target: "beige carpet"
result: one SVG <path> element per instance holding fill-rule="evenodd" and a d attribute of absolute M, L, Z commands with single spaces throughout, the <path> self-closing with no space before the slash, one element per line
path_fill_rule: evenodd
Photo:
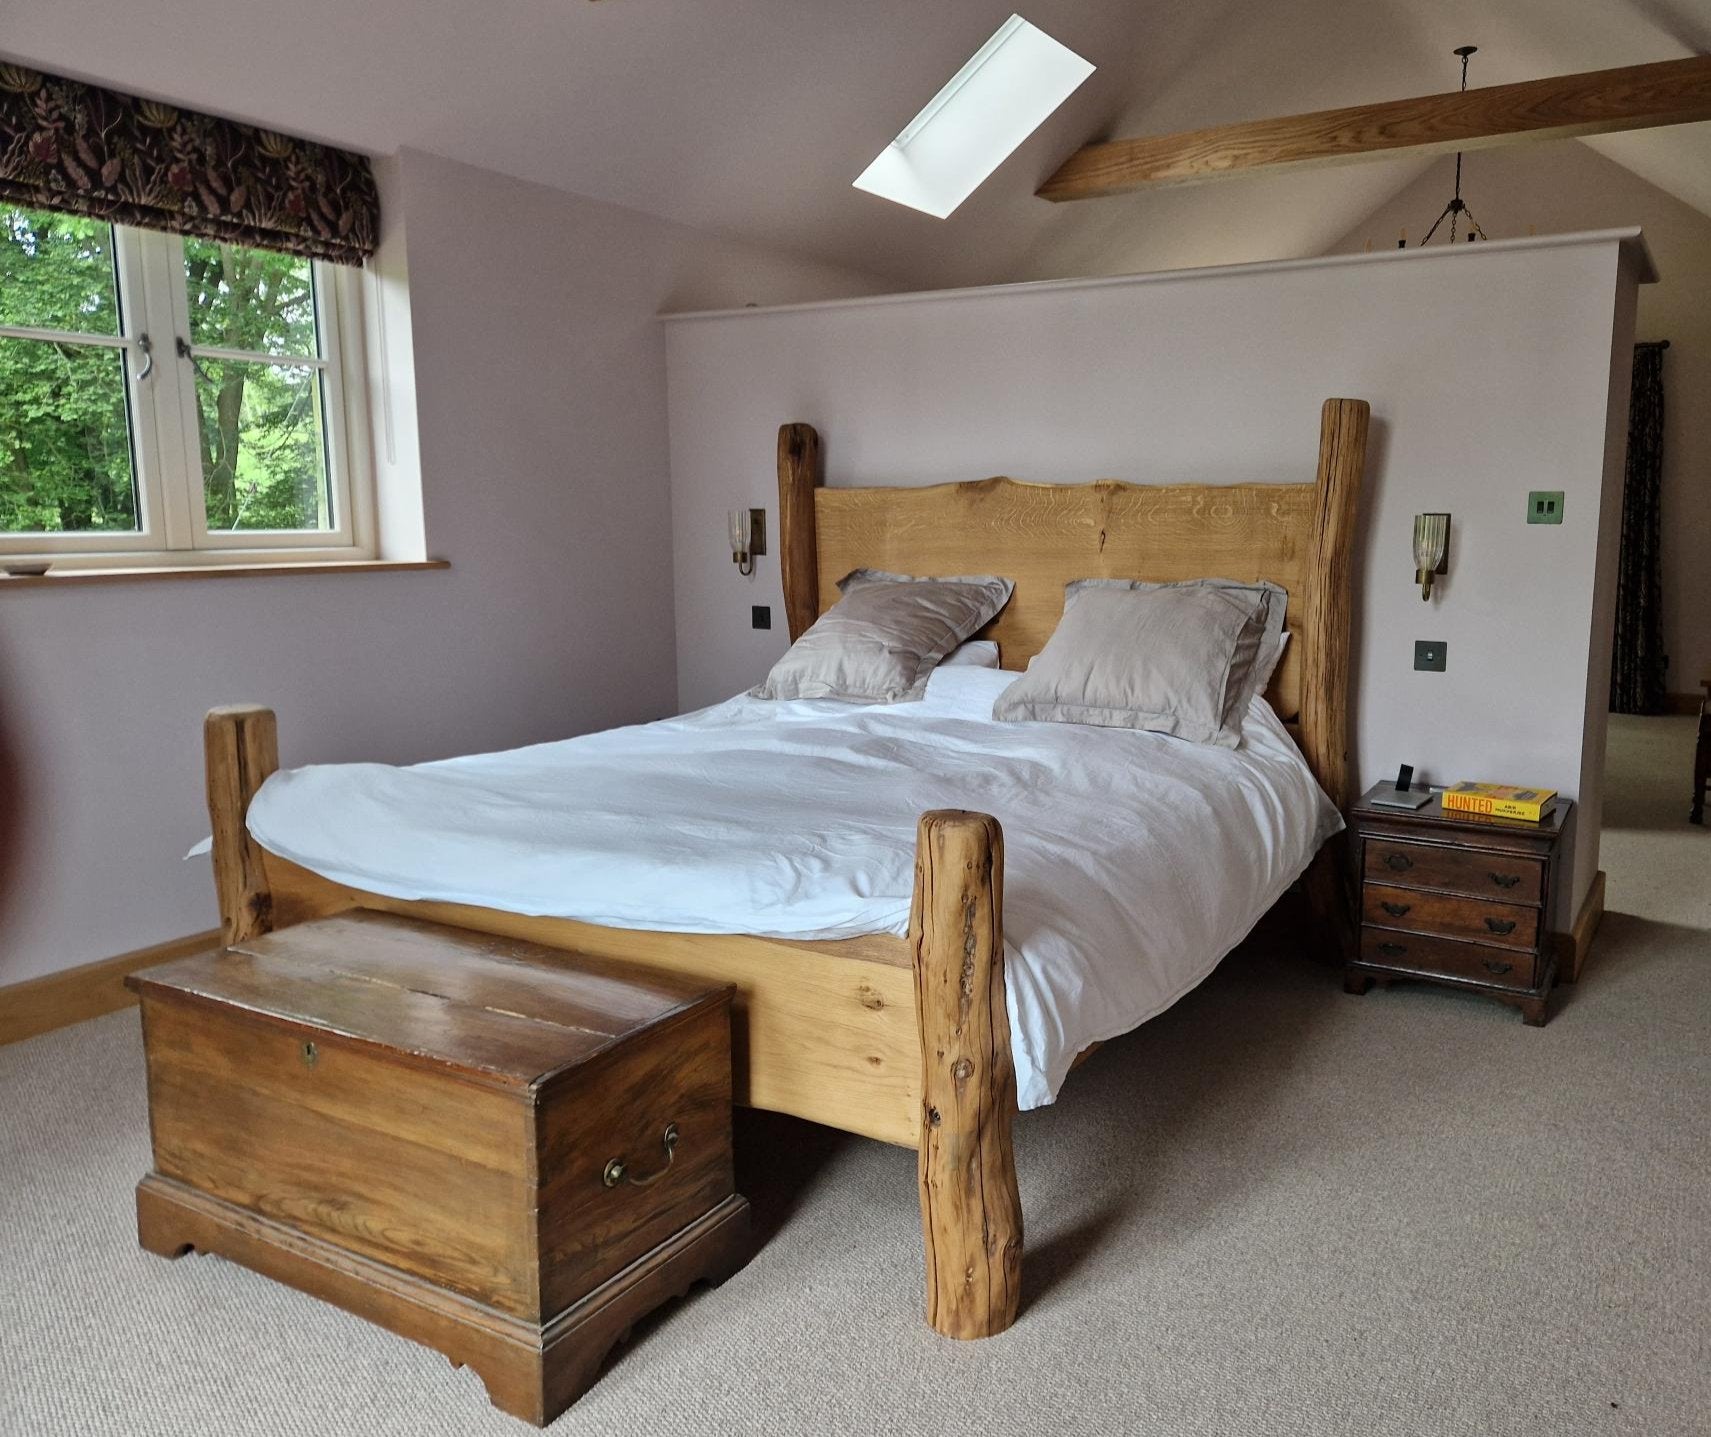
<path fill-rule="evenodd" d="M 1689 729 L 1669 721 L 1625 721 L 1614 732 L 1620 799 L 1605 846 L 1613 909 L 1590 971 L 1543 1031 L 1526 1029 L 1510 1008 L 1417 988 L 1346 997 L 1332 978 L 1256 941 L 1174 1009 L 1089 1062 L 1054 1109 L 1023 1117 L 1018 1134 L 1028 1233 L 1026 1310 L 1010 1334 L 974 1345 L 936 1339 L 918 1319 L 920 1268 L 912 1154 L 750 1114 L 740 1129 L 742 1179 L 770 1234 L 757 1259 L 720 1290 L 698 1293 L 646 1327 L 556 1433 L 784 1433 L 1359 1434 L 1690 1434 L 1711 1432 L 1711 832 L 1685 825 L 1685 773 Z M 130 1186 L 148 1163 L 137 1024 L 125 1013 L 0 1051 L 0 1424 L 7 1437 L 515 1434 L 526 1429 L 488 1409 L 478 1382 L 435 1355 L 216 1259 L 156 1260 L 134 1248 Z"/>

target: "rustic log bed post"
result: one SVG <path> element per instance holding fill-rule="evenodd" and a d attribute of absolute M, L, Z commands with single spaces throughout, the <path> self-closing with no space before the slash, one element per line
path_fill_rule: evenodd
<path fill-rule="evenodd" d="M 206 715 L 204 729 L 207 800 L 213 840 L 212 859 L 224 941 L 228 946 L 267 933 L 273 928 L 273 901 L 266 874 L 264 850 L 249 834 L 245 823 L 249 804 L 263 783 L 278 767 L 276 718 L 272 710 L 254 705 L 232 705 L 215 708 Z"/>
<path fill-rule="evenodd" d="M 1018 1105 L 1007 1008 L 1002 929 L 1002 832 L 989 814 L 933 810 L 919 820 L 915 883 L 910 927 L 923 1064 L 922 1120 L 918 1172 L 925 1255 L 927 1321 L 937 1332 L 964 1340 L 994 1335 L 1014 1323 L 1019 1305 L 1023 1222 L 1013 1154 L 1012 1121 Z"/>
<path fill-rule="evenodd" d="M 820 445 L 817 430 L 805 423 L 781 424 L 778 435 L 779 538 L 782 585 L 789 637 L 794 643 L 819 615 L 819 582 L 815 514 L 815 492 L 820 483 Z"/>
<path fill-rule="evenodd" d="M 1315 523 L 1308 573 L 1303 634 L 1312 657 L 1303 672 L 1297 739 L 1308 764 L 1339 812 L 1346 812 L 1349 801 L 1348 760 L 1350 741 L 1348 679 L 1352 616 L 1352 560 L 1359 494 L 1364 472 L 1371 407 L 1365 401 L 1332 398 L 1322 406 Z M 1353 897 L 1346 838 L 1339 833 L 1322 848 L 1303 878 L 1303 889 L 1328 962 L 1340 964 L 1354 948 Z"/>

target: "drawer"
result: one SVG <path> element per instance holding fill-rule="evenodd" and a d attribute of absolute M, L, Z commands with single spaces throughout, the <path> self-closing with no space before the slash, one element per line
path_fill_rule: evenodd
<path fill-rule="evenodd" d="M 1538 909 L 1367 882 L 1362 889 L 1362 918 L 1365 923 L 1525 950 L 1537 948 L 1540 914 Z"/>
<path fill-rule="evenodd" d="M 1371 881 L 1432 889 L 1520 904 L 1539 904 L 1543 898 L 1543 860 L 1517 855 L 1435 846 L 1373 836 L 1364 843 L 1364 873 Z"/>
<path fill-rule="evenodd" d="M 1487 985 L 1523 990 L 1534 987 L 1535 957 L 1530 953 L 1518 953 L 1477 944 L 1363 926 L 1361 934 L 1361 958 L 1364 963 L 1393 970 L 1476 981 Z"/>

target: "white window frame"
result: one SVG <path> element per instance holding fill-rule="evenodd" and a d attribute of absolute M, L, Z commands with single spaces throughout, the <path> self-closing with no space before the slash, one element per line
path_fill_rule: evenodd
<path fill-rule="evenodd" d="M 119 334 L 112 336 L 0 325 L 0 338 L 46 340 L 120 350 L 124 355 L 138 527 L 134 532 L 24 534 L 0 532 L 0 563 L 47 559 L 55 570 L 308 563 L 375 558 L 374 476 L 363 350 L 364 272 L 348 266 L 313 261 L 319 357 L 278 356 L 191 345 L 182 242 L 178 236 L 112 225 L 113 251 L 118 288 Z M 313 368 L 322 375 L 322 406 L 331 529 L 311 531 L 207 530 L 194 369 L 195 357 Z"/>

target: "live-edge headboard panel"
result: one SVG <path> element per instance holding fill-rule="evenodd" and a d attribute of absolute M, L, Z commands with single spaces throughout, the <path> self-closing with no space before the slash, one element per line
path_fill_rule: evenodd
<path fill-rule="evenodd" d="M 1232 485 L 1133 484 L 1109 480 L 1079 485 L 1034 484 L 1001 477 L 925 487 L 819 488 L 818 437 L 809 425 L 784 425 L 779 436 L 781 550 L 786 609 L 792 640 L 837 599 L 837 581 L 856 568 L 867 567 L 918 576 L 997 574 L 1015 581 L 1015 594 L 982 636 L 997 639 L 1005 668 L 1020 669 L 1044 646 L 1062 614 L 1064 584 L 1082 577 L 1167 581 L 1206 577 L 1271 580 L 1288 590 L 1291 642 L 1267 695 L 1282 718 L 1291 725 L 1321 783 L 1339 804 L 1346 800 L 1347 694 L 1351 556 L 1355 509 L 1364 462 L 1368 407 L 1362 400 L 1331 399 L 1323 406 L 1318 471 L 1312 482 Z"/>

